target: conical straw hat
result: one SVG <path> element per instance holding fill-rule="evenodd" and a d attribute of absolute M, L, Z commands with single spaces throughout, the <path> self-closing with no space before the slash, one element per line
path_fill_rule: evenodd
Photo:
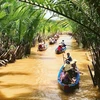
<path fill-rule="evenodd" d="M 65 64 L 64 63 L 65 71 L 67 71 L 73 68 L 71 66 L 70 64 Z"/>
<path fill-rule="evenodd" d="M 77 60 L 75 58 L 74 60 L 69 63 L 72 64 L 73 64 L 77 62 Z"/>

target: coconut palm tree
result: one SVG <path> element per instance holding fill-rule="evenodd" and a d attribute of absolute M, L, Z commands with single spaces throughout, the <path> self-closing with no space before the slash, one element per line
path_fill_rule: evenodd
<path fill-rule="evenodd" d="M 72 26 L 75 27 L 74 29 L 75 34 L 76 32 L 75 36 L 76 36 L 78 41 L 82 43 L 83 43 L 83 45 L 87 43 L 87 47 L 88 47 L 92 50 L 93 54 L 94 54 L 93 59 L 96 63 L 95 66 L 93 63 L 94 67 L 95 71 L 94 70 L 96 78 L 95 79 L 96 83 L 100 88 L 100 59 L 99 61 L 100 57 L 100 43 L 99 45 L 100 39 L 100 5 L 99 7 L 100 2 L 99 0 L 93 1 L 95 0 L 87 0 L 89 1 L 85 0 L 44 0 L 46 1 L 42 0 L 19 0 L 19 1 L 27 3 L 31 5 L 38 6 L 40 8 L 47 10 L 52 11 L 52 12 L 64 17 L 67 18 L 72 21 L 72 23 L 76 26 Z M 79 38 L 80 37 L 82 38 Z"/>

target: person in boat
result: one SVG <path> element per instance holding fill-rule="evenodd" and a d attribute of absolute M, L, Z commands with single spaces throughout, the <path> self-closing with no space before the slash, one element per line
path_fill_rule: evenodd
<path fill-rule="evenodd" d="M 38 48 L 42 48 L 42 43 L 37 44 L 39 45 Z"/>
<path fill-rule="evenodd" d="M 58 40 L 56 33 L 54 36 L 55 41 L 57 41 L 57 38 Z"/>
<path fill-rule="evenodd" d="M 58 49 L 60 51 L 62 51 L 62 44 L 59 44 Z"/>
<path fill-rule="evenodd" d="M 45 42 L 43 41 L 39 43 L 39 48 L 45 48 Z"/>
<path fill-rule="evenodd" d="M 72 60 L 74 61 L 70 62 L 72 68 L 73 69 L 69 70 L 70 75 L 72 78 L 76 77 L 77 74 L 82 72 L 79 72 L 77 65 L 76 66 L 77 60 Z"/>
<path fill-rule="evenodd" d="M 71 79 L 69 76 L 69 74 L 66 70 L 64 73 L 64 76 L 62 78 L 62 83 L 66 84 L 70 84 L 72 80 Z"/>
<path fill-rule="evenodd" d="M 72 62 L 72 58 L 70 54 L 71 53 L 67 53 L 67 58 L 63 57 L 66 59 L 65 62 L 65 63 L 70 64 L 71 60 Z"/>
<path fill-rule="evenodd" d="M 74 60 L 72 64 L 71 62 L 73 69 L 76 73 L 83 74 L 83 72 L 79 71 L 79 70 L 76 64 L 77 62 L 77 60 Z"/>
<path fill-rule="evenodd" d="M 78 73 L 79 71 L 77 65 L 76 66 L 77 60 L 74 59 L 71 63 L 72 69 L 76 72 Z"/>
<path fill-rule="evenodd" d="M 52 36 L 52 41 L 55 42 L 56 42 L 55 38 L 53 37 Z"/>
<path fill-rule="evenodd" d="M 52 37 L 53 38 L 49 38 L 49 41 L 52 43 L 56 42 L 54 41 L 56 40 Z"/>
<path fill-rule="evenodd" d="M 60 75 L 60 80 L 62 81 L 65 75 L 65 68 L 64 66 Z"/>
<path fill-rule="evenodd" d="M 74 78 L 71 78 L 69 72 L 67 72 L 73 68 L 69 65 L 71 64 L 64 64 L 64 67 L 61 74 L 60 78 L 62 83 L 66 84 L 70 84 L 76 82 L 72 79 Z"/>
<path fill-rule="evenodd" d="M 49 41 L 52 42 L 52 38 L 49 38 Z"/>
<path fill-rule="evenodd" d="M 64 67 L 60 76 L 60 79 L 62 83 L 67 84 L 71 83 L 71 79 L 70 79 L 67 71 L 65 71 L 65 67 Z"/>
<path fill-rule="evenodd" d="M 61 43 L 64 48 L 66 45 L 63 39 Z"/>

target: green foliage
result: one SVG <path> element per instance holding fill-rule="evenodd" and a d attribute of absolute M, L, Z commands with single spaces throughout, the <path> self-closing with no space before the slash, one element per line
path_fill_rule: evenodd
<path fill-rule="evenodd" d="M 13 0 L 10 4 L 10 0 L 6 0 L 6 2 L 2 1 L 0 3 L 2 3 L 1 7 L 2 9 L 1 16 L 0 18 L 2 19 L 0 25 L 1 31 L 5 32 L 8 34 L 13 33 L 11 32 L 18 33 L 19 35 L 15 37 L 18 37 L 20 42 L 22 39 L 23 41 L 23 37 L 29 36 L 32 37 L 28 33 L 28 32 L 33 35 L 32 36 L 33 38 L 35 35 L 35 33 L 47 34 L 51 33 L 53 34 L 59 31 L 67 30 L 65 29 L 70 25 L 74 33 L 76 33 L 79 38 L 80 34 L 84 34 L 80 36 L 83 38 L 85 34 L 85 36 L 87 36 L 88 32 L 92 39 L 93 35 L 94 37 L 98 36 L 100 39 L 100 28 L 99 30 L 100 22 L 100 18 L 95 5 L 98 7 L 97 2 L 93 2 L 90 0 L 91 2 L 90 2 L 83 0 L 78 1 L 72 0 L 67 0 L 69 1 L 63 0 L 56 0 L 58 1 L 52 0 L 18 0 L 26 3 L 21 3 L 17 1 Z M 59 22 L 56 21 L 52 22 L 46 21 L 43 19 L 44 15 L 44 12 L 41 12 L 47 10 L 54 12 L 54 16 L 55 14 L 55 13 L 61 16 L 61 20 L 63 17 L 64 19 Z M 38 15 L 37 13 L 39 10 L 42 14 Z M 15 27 L 15 31 L 13 31 L 14 25 Z M 39 22 L 41 23 L 43 24 L 39 24 Z M 31 4 L 28 6 L 26 5 Z M 27 3 L 29 4 L 24 4 Z M 28 41 L 27 38 L 26 40 Z M 41 17 L 39 16 L 41 15 Z M 69 22 L 69 24 L 67 23 Z M 84 27 L 84 31 L 83 29 Z M 99 4 L 99 1 L 98 2 Z M 35 6 L 32 6 L 33 5 Z M 69 21 L 68 20 L 69 18 Z M 60 24 L 57 24 L 58 23 Z M 85 33 L 84 32 L 85 30 Z"/>
<path fill-rule="evenodd" d="M 34 38 L 34 35 L 37 31 L 37 27 L 39 24 L 41 18 L 43 18 L 42 13 L 43 15 L 42 11 L 32 6 L 27 6 L 27 4 L 24 4 L 19 2 L 15 0 L 14 0 L 11 2 L 8 0 L 7 0 L 4 2 L 5 1 L 0 2 L 1 3 L 2 3 L 1 7 L 0 18 L 1 21 L 0 26 L 0 31 L 6 33 L 6 36 L 7 34 L 9 38 L 10 37 L 14 39 L 14 41 L 17 41 L 15 42 L 20 43 L 26 35 L 28 37 L 24 38 L 28 41 L 26 42 L 30 42 L 31 41 L 32 43 L 32 39 Z"/>
<path fill-rule="evenodd" d="M 84 27 L 88 30 L 92 32 L 91 33 L 99 36 L 100 38 L 100 34 L 98 34 L 98 31 L 97 26 L 98 26 L 94 20 L 91 16 L 91 11 L 96 12 L 95 11 L 95 9 L 93 9 L 91 10 L 89 5 L 88 1 L 82 1 L 84 0 L 78 1 L 77 1 L 69 0 L 71 1 L 67 0 L 69 1 L 63 0 L 58 0 L 55 2 L 52 0 L 51 1 L 51 3 L 49 0 L 45 0 L 44 3 L 42 0 L 42 3 L 37 0 L 34 1 L 29 4 L 35 5 L 41 8 L 47 9 L 54 12 L 55 13 L 56 13 L 67 18 L 68 18 Z M 93 14 L 97 17 L 99 17 L 97 13 L 95 13 Z M 24 2 L 26 2 L 25 0 Z"/>

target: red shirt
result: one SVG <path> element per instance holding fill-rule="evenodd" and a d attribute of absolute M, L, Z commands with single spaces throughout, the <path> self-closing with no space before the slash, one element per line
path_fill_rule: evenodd
<path fill-rule="evenodd" d="M 62 46 L 58 46 L 58 50 L 61 51 L 62 50 Z"/>

